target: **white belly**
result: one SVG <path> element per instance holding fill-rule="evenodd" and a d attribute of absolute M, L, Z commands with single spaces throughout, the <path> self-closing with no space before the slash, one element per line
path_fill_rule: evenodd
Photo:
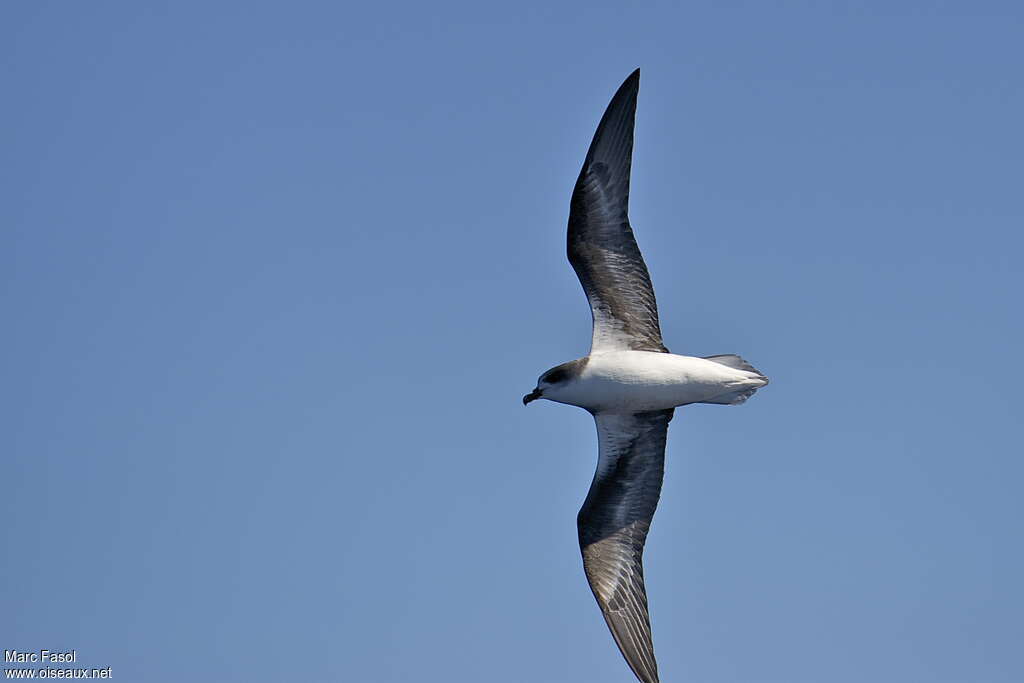
<path fill-rule="evenodd" d="M 706 359 L 662 353 L 642 351 L 617 351 L 591 355 L 580 377 L 554 391 L 545 391 L 545 398 L 582 407 L 597 412 L 635 412 L 666 409 L 690 403 L 706 401 L 731 392 L 763 386 L 767 382 L 756 373 L 729 367 Z"/>

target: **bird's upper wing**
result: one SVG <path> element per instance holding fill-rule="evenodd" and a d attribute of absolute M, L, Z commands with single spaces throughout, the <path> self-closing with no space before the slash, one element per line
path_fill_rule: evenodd
<path fill-rule="evenodd" d="M 670 410 L 623 415 L 599 413 L 595 415 L 599 441 L 599 460 L 594 479 L 577 521 L 585 573 L 602 612 L 620 650 L 638 679 L 644 683 L 657 683 L 658 675 L 652 640 L 642 566 L 642 553 L 652 518 L 659 499 L 664 469 L 664 454 L 668 424 L 674 412 Z"/>
<path fill-rule="evenodd" d="M 655 297 L 648 272 L 632 232 L 627 216 L 634 123 L 639 77 L 638 69 L 629 76 L 613 97 L 598 126 L 572 195 L 567 240 L 568 258 L 583 286 L 592 311 L 593 329 L 591 353 L 614 350 L 668 351 L 663 347 Z"/>

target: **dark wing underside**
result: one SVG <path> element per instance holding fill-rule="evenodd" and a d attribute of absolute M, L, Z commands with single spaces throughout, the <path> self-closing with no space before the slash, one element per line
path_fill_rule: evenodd
<path fill-rule="evenodd" d="M 634 237 L 627 216 L 634 123 L 639 77 L 639 69 L 629 76 L 613 97 L 598 126 L 572 195 L 568 228 L 567 250 L 569 260 L 581 282 L 591 307 L 593 318 L 592 352 L 615 350 L 668 351 L 663 347 L 655 296 L 647 269 Z"/>
<path fill-rule="evenodd" d="M 592 485 L 578 516 L 578 531 L 586 576 L 619 649 L 638 679 L 644 683 L 657 683 L 658 675 L 652 640 L 643 574 L 642 557 L 644 545 L 661 490 L 664 468 L 664 453 L 668 425 L 674 410 L 627 415 L 595 414 L 599 443 L 599 462 Z"/>

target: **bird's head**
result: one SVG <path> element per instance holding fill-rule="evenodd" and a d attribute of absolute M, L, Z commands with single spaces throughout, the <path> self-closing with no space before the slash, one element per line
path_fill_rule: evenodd
<path fill-rule="evenodd" d="M 588 359 L 584 358 L 565 363 L 550 369 L 541 375 L 534 390 L 523 397 L 523 404 L 525 405 L 540 398 L 559 401 L 559 395 L 571 382 L 579 376 Z"/>

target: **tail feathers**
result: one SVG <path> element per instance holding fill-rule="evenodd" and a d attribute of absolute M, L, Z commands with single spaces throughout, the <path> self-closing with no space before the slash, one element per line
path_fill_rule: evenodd
<path fill-rule="evenodd" d="M 735 391 L 720 395 L 708 400 L 702 401 L 701 403 L 709 404 L 730 405 L 736 405 L 744 403 L 748 399 L 756 392 L 759 387 L 754 387 Z"/>
<path fill-rule="evenodd" d="M 705 357 L 704 359 L 709 360 L 734 369 L 746 371 L 754 373 L 763 377 L 763 374 L 744 359 L 737 355 L 730 354 Z"/>
<path fill-rule="evenodd" d="M 704 357 L 706 359 L 734 369 L 747 372 L 755 376 L 749 379 L 755 381 L 761 381 L 754 387 L 749 386 L 716 396 L 709 400 L 703 401 L 701 403 L 727 405 L 736 405 L 744 403 L 749 398 L 760 388 L 769 383 L 769 379 L 740 356 L 731 354 Z"/>

